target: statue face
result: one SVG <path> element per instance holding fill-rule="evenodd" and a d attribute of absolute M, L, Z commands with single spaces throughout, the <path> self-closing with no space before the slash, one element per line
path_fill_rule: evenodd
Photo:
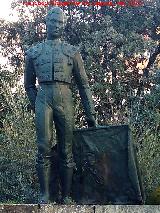
<path fill-rule="evenodd" d="M 53 40 L 52 39 L 61 37 L 64 27 L 64 18 L 63 13 L 54 13 L 50 14 L 47 18 L 46 23 L 47 29 L 47 33 L 48 39 L 49 39 Z"/>

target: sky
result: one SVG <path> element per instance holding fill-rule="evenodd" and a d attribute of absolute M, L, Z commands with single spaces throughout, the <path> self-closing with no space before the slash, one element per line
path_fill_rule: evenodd
<path fill-rule="evenodd" d="M 18 16 L 17 16 L 15 11 L 14 14 L 13 12 L 13 11 L 11 8 L 11 2 L 14 0 L 2 0 L 2 2 L 0 6 L 0 20 L 1 18 L 6 20 L 9 21 L 16 21 L 18 20 Z M 11 14 L 12 12 L 13 14 L 14 15 L 10 16 L 10 12 Z"/>
<path fill-rule="evenodd" d="M 0 19 L 4 19 L 8 21 L 16 21 L 18 20 L 18 16 L 17 16 L 15 11 L 14 14 L 13 12 L 13 10 L 11 8 L 11 2 L 14 0 L 1 0 L 3 1 L 1 5 L 0 6 Z M 1 45 L 0 47 L 0 64 L 2 65 L 7 64 L 7 60 L 8 62 L 7 58 L 3 57 L 1 53 Z M 13 14 L 13 15 L 10 16 L 10 12 L 11 14 L 12 12 Z"/>

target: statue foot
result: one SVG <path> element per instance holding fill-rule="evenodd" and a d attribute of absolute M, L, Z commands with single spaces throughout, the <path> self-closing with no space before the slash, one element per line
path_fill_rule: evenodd
<path fill-rule="evenodd" d="M 37 203 L 42 204 L 48 204 L 48 202 L 44 200 L 41 200 Z"/>
<path fill-rule="evenodd" d="M 63 198 L 61 202 L 61 204 L 68 205 L 72 205 L 77 204 L 71 199 L 73 198 L 66 196 L 68 197 Z"/>
<path fill-rule="evenodd" d="M 48 204 L 49 202 L 48 198 L 45 196 L 41 195 L 39 200 L 38 203 L 39 204 Z"/>

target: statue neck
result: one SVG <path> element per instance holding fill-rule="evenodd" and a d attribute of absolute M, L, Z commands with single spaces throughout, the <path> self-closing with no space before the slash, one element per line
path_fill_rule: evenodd
<path fill-rule="evenodd" d="M 57 41 L 55 40 L 60 41 L 61 40 L 61 36 L 57 37 L 50 36 L 48 33 L 47 38 L 47 40 L 50 40 L 55 41 L 53 40 Z"/>
<path fill-rule="evenodd" d="M 55 46 L 56 45 L 61 43 L 61 39 L 60 38 L 48 39 L 48 37 L 46 41 L 48 41 L 48 43 Z"/>
<path fill-rule="evenodd" d="M 54 42 L 58 41 L 57 42 L 61 41 L 61 38 L 54 38 L 50 39 L 52 38 L 48 38 L 46 39 Z"/>

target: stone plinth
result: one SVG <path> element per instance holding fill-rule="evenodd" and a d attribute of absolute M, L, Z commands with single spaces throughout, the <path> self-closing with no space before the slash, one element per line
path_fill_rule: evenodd
<path fill-rule="evenodd" d="M 160 205 L 107 205 L 109 206 L 105 205 L 107 206 L 96 206 L 96 208 L 95 212 L 98 213 L 160 213 Z"/>
<path fill-rule="evenodd" d="M 160 213 L 160 205 L 100 205 L 102 206 L 98 205 L 43 205 L 39 206 L 35 204 L 27 204 L 21 205 L 23 204 L 16 204 L 12 205 L 6 204 L 6 205 L 1 204 L 0 207 L 0 213 Z"/>
<path fill-rule="evenodd" d="M 3 204 L 5 205 L 0 205 L 0 213 L 94 213 L 94 208 L 93 206 L 89 206 L 81 205 L 83 206 L 77 205 L 39 205 L 41 206 L 34 204 L 23 204 L 25 205 L 17 204 L 11 205 Z"/>

